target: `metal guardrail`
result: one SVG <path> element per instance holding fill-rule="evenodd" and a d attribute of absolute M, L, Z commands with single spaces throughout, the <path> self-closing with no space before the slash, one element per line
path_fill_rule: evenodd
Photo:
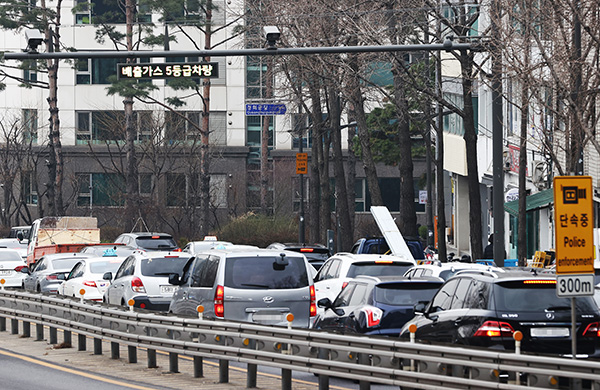
<path fill-rule="evenodd" d="M 94 354 L 102 354 L 102 340 L 111 342 L 111 356 L 118 359 L 119 344 L 128 345 L 128 361 L 133 363 L 137 362 L 137 348 L 147 348 L 148 367 L 156 366 L 156 350 L 169 353 L 170 371 L 178 372 L 177 360 L 179 355 L 194 356 L 194 377 L 202 376 L 202 358 L 219 359 L 219 382 L 228 382 L 228 361 L 235 361 L 249 364 L 247 386 L 256 385 L 256 365 L 263 365 L 282 369 L 282 389 L 291 389 L 291 370 L 319 374 L 319 389 L 329 389 L 329 376 L 348 378 L 359 381 L 361 390 L 369 388 L 371 383 L 394 385 L 406 389 L 520 389 L 579 388 L 600 389 L 600 362 L 553 357 L 547 357 L 454 347 L 431 345 L 381 338 L 341 335 L 319 331 L 214 320 L 191 319 L 130 310 L 98 303 L 13 290 L 0 290 L 0 331 L 6 330 L 6 320 L 11 319 L 11 331 L 17 335 L 20 320 L 24 336 L 29 336 L 31 324 L 36 324 L 36 339 L 43 339 L 44 325 L 50 328 L 50 343 L 57 344 L 57 328 L 64 331 L 64 343 L 71 343 L 72 332 L 78 334 L 79 350 L 86 350 L 86 336 L 94 339 Z"/>

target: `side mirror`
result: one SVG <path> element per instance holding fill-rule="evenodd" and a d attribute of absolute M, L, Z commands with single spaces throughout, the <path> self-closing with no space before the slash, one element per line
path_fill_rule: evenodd
<path fill-rule="evenodd" d="M 22 241 L 24 238 L 23 232 L 22 231 L 18 231 L 17 233 L 17 237 L 18 241 Z"/>
<path fill-rule="evenodd" d="M 414 305 L 414 313 L 417 314 L 424 315 L 425 313 L 426 307 L 428 303 L 427 301 L 420 301 Z"/>
<path fill-rule="evenodd" d="M 322 298 L 317 302 L 317 306 L 320 307 L 327 309 L 332 307 L 333 305 L 333 304 L 329 298 Z"/>
<path fill-rule="evenodd" d="M 30 275 L 28 274 L 31 274 L 29 267 L 25 266 L 26 267 L 21 268 L 20 272 Z"/>
<path fill-rule="evenodd" d="M 55 276 L 57 276 L 57 280 L 62 280 L 62 281 L 66 280 L 66 277 L 67 275 L 63 273 L 60 273 Z"/>
<path fill-rule="evenodd" d="M 172 285 L 180 285 L 181 281 L 179 277 L 179 274 L 175 273 L 171 273 L 168 277 L 168 283 Z"/>
<path fill-rule="evenodd" d="M 111 281 L 113 278 L 112 272 L 105 272 L 103 275 L 102 279 L 105 280 Z"/>

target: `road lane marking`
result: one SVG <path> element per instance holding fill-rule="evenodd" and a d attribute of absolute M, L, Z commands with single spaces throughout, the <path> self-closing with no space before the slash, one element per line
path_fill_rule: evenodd
<path fill-rule="evenodd" d="M 0 350 L 0 354 L 18 359 L 49 368 L 65 372 L 95 380 L 120 386 L 140 390 L 156 390 L 156 388 L 152 388 L 128 383 L 106 378 L 65 367 L 34 358 L 13 353 L 2 350 Z"/>

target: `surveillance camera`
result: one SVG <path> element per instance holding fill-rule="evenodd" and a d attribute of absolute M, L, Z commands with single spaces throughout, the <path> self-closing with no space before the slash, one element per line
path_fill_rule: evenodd
<path fill-rule="evenodd" d="M 275 45 L 281 34 L 279 30 L 276 26 L 264 26 L 263 29 L 263 34 L 267 42 L 268 47 L 266 48 L 271 49 L 275 49 Z"/>
<path fill-rule="evenodd" d="M 32 29 L 29 29 L 25 30 L 25 36 L 27 43 L 27 50 L 30 52 L 37 52 L 37 50 L 38 46 L 42 43 L 44 39 L 42 35 L 39 30 Z"/>

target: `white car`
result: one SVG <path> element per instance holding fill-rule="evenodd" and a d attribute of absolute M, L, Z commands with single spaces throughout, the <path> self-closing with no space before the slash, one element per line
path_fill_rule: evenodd
<path fill-rule="evenodd" d="M 500 272 L 503 270 L 498 267 L 492 265 L 488 265 L 476 263 L 448 262 L 444 263 L 440 262 L 433 262 L 430 264 L 425 264 L 417 265 L 408 270 L 404 275 L 405 277 L 410 278 L 433 277 L 438 277 L 444 280 L 447 280 L 458 272 L 468 270 L 472 270 L 489 271 Z"/>
<path fill-rule="evenodd" d="M 324 298 L 328 298 L 332 303 L 336 297 L 352 278 L 361 275 L 373 276 L 377 277 L 382 276 L 402 276 L 410 268 L 416 264 L 414 260 L 394 255 L 368 254 L 357 254 L 341 252 L 334 255 L 327 260 L 319 270 L 314 280 L 317 302 Z M 317 308 L 320 313 L 325 310 L 322 308 Z"/>
<path fill-rule="evenodd" d="M 28 242 L 27 240 L 20 240 L 16 238 L 2 238 L 0 241 L 0 249 L 6 248 L 15 250 L 19 253 L 22 258 L 26 260 L 27 256 L 27 252 Z"/>
<path fill-rule="evenodd" d="M 18 251 L 12 249 L 0 248 L 0 283 L 3 279 L 3 287 L 22 287 L 23 279 L 25 278 L 25 274 L 20 271 L 26 265 L 25 261 L 19 253 Z"/>
<path fill-rule="evenodd" d="M 62 284 L 58 287 L 58 293 L 62 295 L 76 297 L 81 297 L 81 292 L 84 291 L 83 298 L 87 300 L 102 301 L 104 293 L 110 284 L 110 281 L 103 279 L 103 275 L 107 272 L 115 273 L 126 257 L 112 256 L 106 256 L 102 257 L 97 257 L 82 259 L 76 263 Z"/>

